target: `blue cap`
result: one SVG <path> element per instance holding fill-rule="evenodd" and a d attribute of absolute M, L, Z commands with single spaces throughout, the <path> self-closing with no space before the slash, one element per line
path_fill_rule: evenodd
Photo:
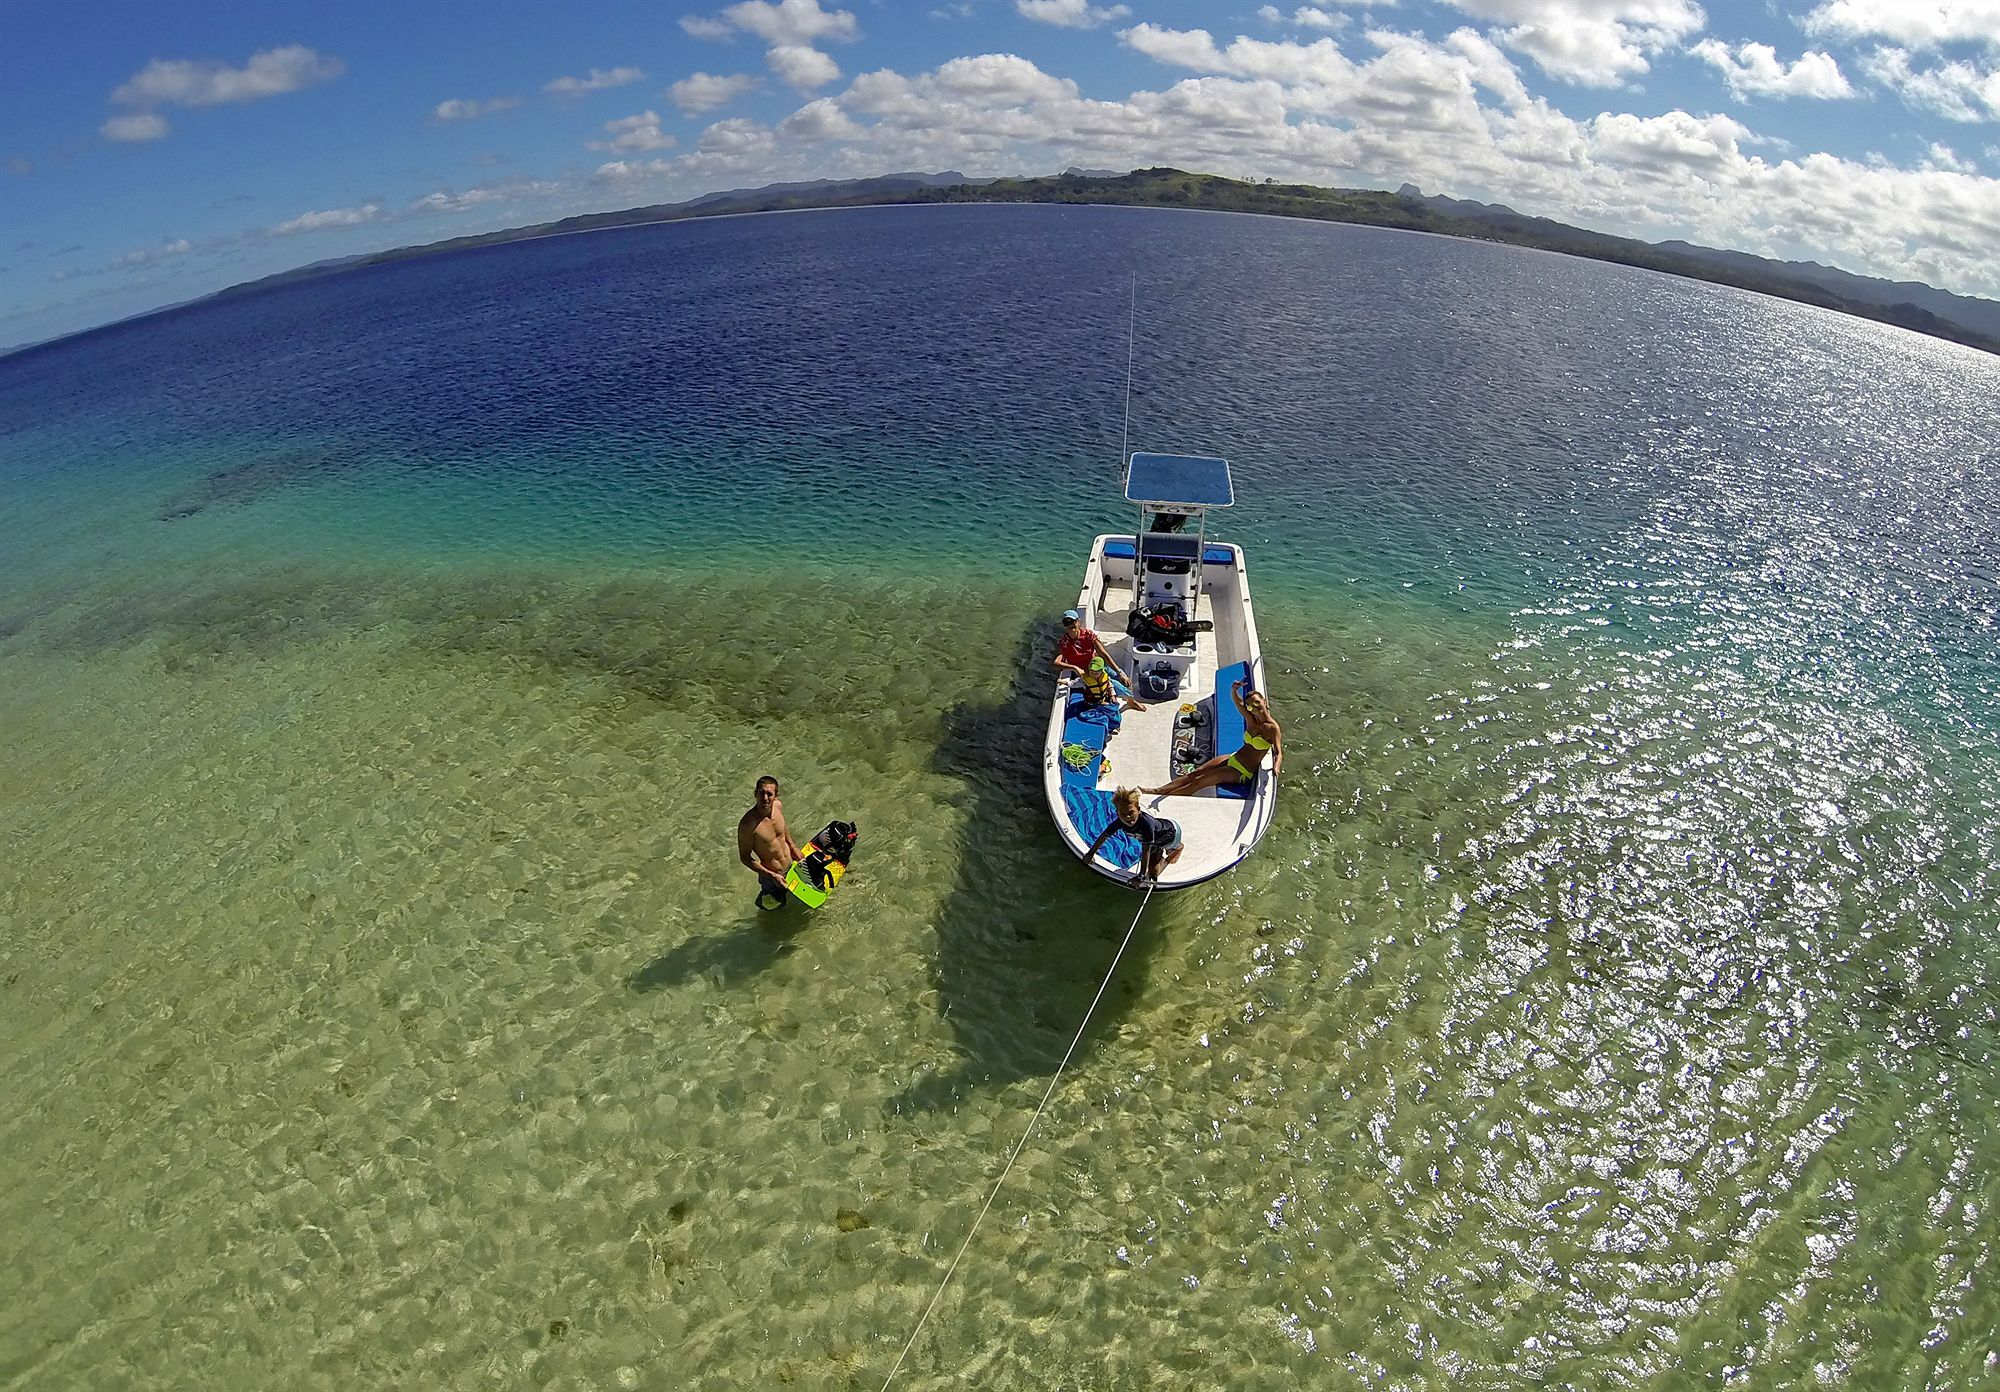
<path fill-rule="evenodd" d="M 1075 609 L 1069 609 L 1064 612 L 1062 617 L 1067 620 L 1080 620 L 1080 613 Z"/>

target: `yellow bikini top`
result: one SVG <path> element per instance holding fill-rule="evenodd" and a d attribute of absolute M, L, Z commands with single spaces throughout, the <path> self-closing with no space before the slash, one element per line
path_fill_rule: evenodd
<path fill-rule="evenodd" d="M 1246 731 L 1243 742 L 1246 747 L 1260 751 L 1269 751 L 1272 747 L 1272 743 L 1262 737 Z"/>

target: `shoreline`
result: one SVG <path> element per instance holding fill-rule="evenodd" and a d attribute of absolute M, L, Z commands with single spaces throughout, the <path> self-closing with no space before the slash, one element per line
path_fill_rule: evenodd
<path fill-rule="evenodd" d="M 909 206 L 1035 204 L 1054 206 L 1112 206 L 1239 214 L 1374 227 L 1506 245 L 1620 265 L 1747 291 L 1877 322 L 2000 356 L 2000 339 L 1905 301 L 1882 305 L 1851 298 L 1759 257 L 1770 269 L 1756 271 L 1724 265 L 1650 243 L 1603 234 L 1485 204 L 1489 215 L 1474 217 L 1447 213 L 1420 194 L 1248 181 L 1157 167 L 1109 177 L 1069 174 L 1022 179 L 963 180 L 946 184 L 909 183 L 922 176 L 889 176 L 830 184 L 809 194 L 770 188 L 569 218 L 389 249 L 287 270 L 93 327 L 0 351 L 0 363 L 180 310 L 397 262 L 506 244 L 704 219 L 843 209 Z"/>

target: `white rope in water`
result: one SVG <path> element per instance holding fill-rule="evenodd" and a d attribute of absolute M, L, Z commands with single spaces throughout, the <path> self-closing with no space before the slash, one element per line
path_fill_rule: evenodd
<path fill-rule="evenodd" d="M 1148 886 L 1145 896 L 1098 989 L 1029 1123 L 1007 1161 L 933 1296 L 917 1322 L 882 1387 L 885 1392 L 901 1367 L 920 1332 L 941 1298 L 966 1250 L 991 1207 L 1013 1166 L 1033 1133 L 1110 982 L 1149 902 L 1156 883 Z"/>

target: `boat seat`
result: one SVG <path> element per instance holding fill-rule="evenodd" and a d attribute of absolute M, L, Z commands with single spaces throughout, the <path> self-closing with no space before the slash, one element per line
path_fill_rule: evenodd
<path fill-rule="evenodd" d="M 1112 794 L 1073 785 L 1066 778 L 1061 790 L 1066 812 L 1087 845 L 1116 817 Z M 1133 869 L 1138 865 L 1140 848 L 1136 838 L 1121 829 L 1109 837 L 1098 852 L 1103 858 L 1122 869 Z"/>
<path fill-rule="evenodd" d="M 1214 748 L 1217 755 L 1224 756 L 1233 753 L 1242 746 L 1246 722 L 1231 696 L 1233 684 L 1250 676 L 1247 662 L 1239 662 L 1218 670 L 1214 698 Z M 1216 786 L 1217 798 L 1249 799 L 1254 791 L 1254 783 L 1247 785 L 1232 782 Z"/>
<path fill-rule="evenodd" d="M 1234 552 L 1226 546 L 1212 544 L 1204 547 L 1201 557 L 1204 565 L 1219 565 L 1234 566 L 1236 559 Z M 1129 540 L 1112 540 L 1106 542 L 1103 552 L 1105 559 L 1136 560 L 1136 544 Z"/>
<path fill-rule="evenodd" d="M 1101 776 L 1105 748 L 1110 732 L 1105 724 L 1077 718 L 1068 718 L 1063 729 L 1063 745 L 1074 744 L 1091 751 L 1091 759 L 1081 767 L 1072 767 L 1066 761 L 1062 764 L 1060 778 L 1065 788 L 1075 787 L 1094 790 Z M 1070 709 L 1074 711 L 1078 703 L 1073 703 Z"/>
<path fill-rule="evenodd" d="M 1076 743 L 1096 751 L 1102 751 L 1107 743 L 1109 732 L 1108 727 L 1101 723 L 1074 718 L 1068 718 L 1064 726 L 1063 739 L 1065 743 Z"/>

